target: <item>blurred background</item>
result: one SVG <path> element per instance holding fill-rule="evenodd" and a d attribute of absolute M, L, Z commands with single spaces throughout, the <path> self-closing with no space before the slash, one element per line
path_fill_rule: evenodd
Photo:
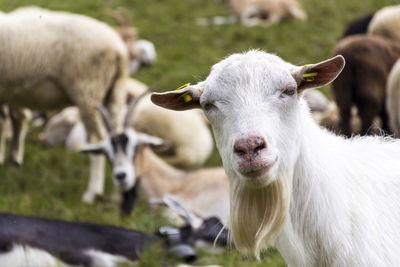
<path fill-rule="evenodd" d="M 230 54 L 256 48 L 277 54 L 286 60 L 298 65 L 318 62 L 331 56 L 333 49 L 350 21 L 376 11 L 385 6 L 399 4 L 397 0 L 300 0 L 301 4 L 307 14 L 307 20 L 285 19 L 277 23 L 250 27 L 237 23 L 213 24 L 215 16 L 229 17 L 232 13 L 229 4 L 223 1 L 205 0 L 83 0 L 77 1 L 55 0 L 0 0 L 0 10 L 7 12 L 20 7 L 33 5 L 48 9 L 84 14 L 117 27 L 118 22 L 101 9 L 123 9 L 132 26 L 137 28 L 141 39 L 146 39 L 154 43 L 157 53 L 157 61 L 150 67 L 141 68 L 131 76 L 146 84 L 154 91 L 172 90 L 181 85 L 189 82 L 194 83 L 206 77 L 212 65 Z M 0 210 L 17 214 L 31 215 L 75 221 L 89 221 L 98 223 L 111 224 L 150 232 L 164 224 L 171 224 L 168 220 L 155 212 L 149 212 L 149 205 L 144 201 L 140 201 L 134 213 L 127 217 L 121 217 L 114 205 L 106 201 L 88 205 L 82 204 L 81 199 L 89 173 L 89 161 L 87 156 L 66 150 L 62 146 L 44 147 L 40 142 L 38 136 L 43 127 L 31 127 L 28 132 L 24 164 L 18 167 L 10 164 L 0 165 Z M 219 264 L 223 266 L 286 266 L 278 253 L 272 249 L 264 254 L 262 263 L 228 250 L 221 254 L 212 253 L 199 249 L 200 256 L 196 264 Z M 174 260 L 161 255 L 161 250 L 155 248 L 145 253 L 143 259 L 131 266 L 158 266 Z M 218 154 L 216 150 L 206 162 L 206 166 L 220 166 L 221 162 Z M 106 175 L 107 193 L 113 187 L 109 168 Z M 319 89 L 329 98 L 332 98 L 329 87 Z"/>

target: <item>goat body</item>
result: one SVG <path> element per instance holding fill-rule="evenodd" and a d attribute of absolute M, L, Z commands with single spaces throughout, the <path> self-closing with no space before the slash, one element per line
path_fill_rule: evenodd
<path fill-rule="evenodd" d="M 135 167 L 137 171 L 137 176 L 140 177 L 140 186 L 147 198 L 151 198 L 159 199 L 163 197 L 167 194 L 173 194 L 185 204 L 187 208 L 199 216 L 203 218 L 214 216 L 219 218 L 223 223 L 227 222 L 229 211 L 229 207 L 228 180 L 223 168 L 204 168 L 193 171 L 185 171 L 174 168 L 160 159 L 150 148 L 142 147 L 136 156 Z"/>
<path fill-rule="evenodd" d="M 157 238 L 139 231 L 129 230 L 117 227 L 85 223 L 75 223 L 57 220 L 46 219 L 8 214 L 0 214 L 0 264 L 3 266 L 59 266 L 60 262 L 72 266 L 93 266 L 110 267 L 115 266 L 119 263 L 137 260 L 145 247 L 157 240 Z M 47 262 L 48 265 L 43 265 Z"/>
<path fill-rule="evenodd" d="M 201 221 L 197 228 L 187 225 L 180 228 L 163 227 L 153 235 L 147 234 L 141 231 L 131 230 L 113 226 L 88 223 L 70 222 L 59 220 L 0 213 L 0 265 L 10 267 L 59 267 L 74 266 L 97 267 L 114 267 L 121 263 L 128 263 L 139 259 L 144 250 L 155 243 L 164 241 L 164 246 L 168 249 L 168 253 L 188 263 L 196 258 L 195 250 L 191 247 L 197 242 L 213 243 L 218 236 L 218 245 L 227 246 L 227 231 L 216 217 L 211 217 Z"/>
<path fill-rule="evenodd" d="M 300 67 L 291 64 L 274 55 L 258 51 L 252 51 L 245 53 L 232 55 L 213 66 L 210 74 L 204 81 L 177 91 L 153 94 L 152 99 L 155 103 L 164 107 L 179 110 L 201 107 L 210 121 L 230 184 L 230 218 L 229 227 L 236 246 L 243 251 L 252 252 L 258 255 L 261 249 L 271 244 L 275 244 L 289 266 L 344 266 L 348 267 L 375 266 L 399 266 L 400 212 L 400 141 L 387 137 L 358 137 L 347 139 L 333 134 L 317 125 L 313 120 L 301 93 L 306 88 L 322 86 L 334 80 L 344 67 L 344 59 L 340 56 L 315 64 Z M 192 97 L 190 101 L 181 100 L 183 93 Z"/>

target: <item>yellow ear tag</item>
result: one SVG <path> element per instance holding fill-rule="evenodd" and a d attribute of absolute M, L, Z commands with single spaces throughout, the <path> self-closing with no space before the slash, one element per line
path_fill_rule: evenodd
<path fill-rule="evenodd" d="M 191 83 L 187 83 L 183 85 L 178 87 L 179 88 L 174 89 L 176 90 L 179 90 L 189 86 L 190 84 L 191 86 Z"/>
<path fill-rule="evenodd" d="M 190 96 L 189 93 L 185 93 L 181 96 L 179 97 L 182 97 L 185 102 L 188 102 L 192 100 L 191 94 Z"/>
<path fill-rule="evenodd" d="M 190 102 L 192 99 L 191 94 L 190 96 L 188 92 L 187 92 L 183 94 L 178 98 L 183 98 L 184 102 Z M 191 86 L 191 83 L 187 83 L 181 86 L 174 90 L 178 90 L 188 87 L 190 84 Z"/>
<path fill-rule="evenodd" d="M 302 76 L 306 82 L 312 82 L 316 79 L 314 78 L 319 74 L 316 72 L 312 72 L 314 73 L 307 73 L 302 75 L 304 76 Z"/>

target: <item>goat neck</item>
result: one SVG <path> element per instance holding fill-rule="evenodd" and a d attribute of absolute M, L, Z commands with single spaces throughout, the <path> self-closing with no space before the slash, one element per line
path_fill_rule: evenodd
<path fill-rule="evenodd" d="M 169 193 L 180 187 L 185 180 L 187 176 L 186 172 L 173 167 L 165 162 L 159 157 L 148 147 L 141 147 L 138 151 L 136 158 L 135 164 L 137 171 L 137 176 L 142 178 L 142 185 L 145 190 L 150 197 L 161 198 L 167 193 Z"/>

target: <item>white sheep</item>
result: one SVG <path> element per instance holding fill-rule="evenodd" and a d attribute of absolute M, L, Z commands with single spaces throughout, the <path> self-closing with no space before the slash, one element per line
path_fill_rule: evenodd
<path fill-rule="evenodd" d="M 190 168 L 202 166 L 210 155 L 213 149 L 213 143 L 212 136 L 204 117 L 201 113 L 197 111 L 177 112 L 164 109 L 153 104 L 150 99 L 150 96 L 145 96 L 138 104 L 135 112 L 130 120 L 130 126 L 142 132 L 162 138 L 168 144 L 169 149 L 162 151 L 157 151 L 160 156 L 169 163 L 175 166 Z M 87 144 L 86 134 L 79 118 L 79 111 L 75 108 L 68 108 L 50 119 L 40 139 L 47 145 L 56 145 L 64 142 L 68 148 L 75 149 Z M 146 85 L 134 79 L 128 79 L 124 87 L 127 91 L 128 97 L 137 97 L 149 88 Z M 191 138 L 196 135 L 196 139 Z"/>
<path fill-rule="evenodd" d="M 141 100 L 138 104 L 135 113 L 132 118 L 132 127 L 138 131 L 153 135 L 163 139 L 170 148 L 163 152 L 158 150 L 160 156 L 167 162 L 175 166 L 189 168 L 198 167 L 204 164 L 210 155 L 213 149 L 213 139 L 210 131 L 208 127 L 208 123 L 205 119 L 202 114 L 195 110 L 183 112 L 179 113 L 175 111 L 166 112 L 166 110 L 153 104 L 150 99 L 150 94 Z"/>
<path fill-rule="evenodd" d="M 102 122 L 97 110 L 98 105 L 105 103 L 110 110 L 113 119 L 118 128 L 122 126 L 121 108 L 125 103 L 125 91 L 119 87 L 128 76 L 128 54 L 126 46 L 116 32 L 106 24 L 85 16 L 63 12 L 56 12 L 32 8 L 27 8 L 9 13 L 0 17 L 0 56 L 2 60 L 0 67 L 0 105 L 6 104 L 15 109 L 24 107 L 39 110 L 57 109 L 70 105 L 77 105 L 91 141 L 102 140 L 106 135 Z M 88 189 L 84 195 L 83 200 L 87 202 L 93 202 L 96 195 L 103 193 L 104 168 L 104 157 L 92 156 L 91 161 L 91 171 Z"/>
<path fill-rule="evenodd" d="M 389 6 L 382 9 L 376 12 L 373 17 L 368 27 L 368 34 L 376 35 L 397 41 L 399 44 L 400 40 L 400 30 L 399 32 L 400 24 L 400 5 L 393 6 Z"/>
<path fill-rule="evenodd" d="M 235 54 L 214 65 L 209 75 L 203 82 L 179 90 L 152 95 L 153 102 L 164 107 L 179 110 L 202 108 L 211 123 L 219 152 L 230 181 L 230 219 L 229 228 L 237 248 L 259 254 L 262 249 L 272 244 L 276 246 L 289 266 L 341 266 L 345 267 L 378 266 L 400 266 L 400 247 L 398 243 L 400 231 L 400 141 L 387 137 L 378 136 L 345 138 L 333 134 L 323 129 L 313 121 L 308 108 L 300 93 L 306 88 L 323 86 L 334 80 L 344 67 L 344 59 L 340 55 L 319 63 L 300 67 L 290 64 L 277 56 L 260 51 L 251 51 L 243 54 Z"/>
<path fill-rule="evenodd" d="M 155 47 L 153 43 L 147 40 L 138 40 L 138 30 L 134 27 L 131 26 L 132 22 L 128 13 L 126 9 L 120 8 L 112 9 L 106 8 L 102 8 L 100 12 L 114 19 L 118 26 L 114 27 L 124 41 L 127 46 L 130 56 L 130 68 L 131 74 L 135 73 L 140 66 L 146 66 L 151 65 L 155 63 L 157 57 Z"/>
<path fill-rule="evenodd" d="M 397 138 L 400 137 L 400 60 L 397 60 L 395 64 L 392 68 L 389 75 L 387 85 L 387 94 L 386 98 L 387 110 L 389 117 L 389 125 L 391 129 Z"/>
<path fill-rule="evenodd" d="M 298 0 L 230 0 L 229 2 L 232 9 L 237 19 L 243 24 L 247 26 L 251 26 L 256 25 L 264 21 L 268 23 L 276 23 L 284 18 L 288 17 L 292 17 L 304 20 L 308 17 L 306 14 Z"/>
<path fill-rule="evenodd" d="M 135 41 L 132 46 L 131 49 L 134 56 L 131 60 L 130 65 L 130 72 L 132 73 L 136 73 L 141 66 L 147 66 L 152 65 L 156 62 L 157 56 L 155 46 L 152 42 L 147 40 L 142 39 L 138 39 L 140 40 Z"/>

